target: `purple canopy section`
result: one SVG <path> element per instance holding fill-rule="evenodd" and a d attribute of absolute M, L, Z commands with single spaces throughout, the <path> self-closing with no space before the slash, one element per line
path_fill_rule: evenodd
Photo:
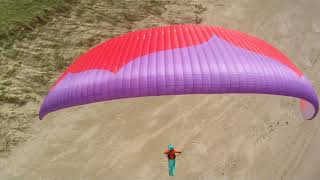
<path fill-rule="evenodd" d="M 56 85 L 45 99 L 39 114 L 41 120 L 48 113 L 63 108 L 95 102 L 109 100 L 133 97 L 187 94 L 241 93 L 248 93 L 269 94 L 289 96 L 300 98 L 306 101 L 301 109 L 304 118 L 311 119 L 315 117 L 318 111 L 319 103 L 315 92 L 310 82 L 304 77 L 300 77 L 293 71 L 285 65 L 268 57 L 264 56 L 236 46 L 214 35 L 208 42 L 193 46 L 156 52 L 139 57 L 130 62 L 121 69 L 115 73 L 104 70 L 95 69 L 73 74 L 69 74 Z"/>

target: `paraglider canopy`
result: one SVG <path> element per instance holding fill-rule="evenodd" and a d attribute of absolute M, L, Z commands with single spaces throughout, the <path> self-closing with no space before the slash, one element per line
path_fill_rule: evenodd
<path fill-rule="evenodd" d="M 50 112 L 63 108 L 101 101 L 133 97 L 188 94 L 240 93 L 252 93 L 281 95 L 301 98 L 301 108 L 304 118 L 311 119 L 316 116 L 319 106 L 318 98 L 311 84 L 303 73 L 284 55 L 278 50 L 264 41 L 241 32 L 220 27 L 214 27 L 199 25 L 173 25 L 140 30 L 119 36 L 102 43 L 76 59 L 60 77 L 53 86 L 42 104 L 39 115 L 40 119 Z"/>

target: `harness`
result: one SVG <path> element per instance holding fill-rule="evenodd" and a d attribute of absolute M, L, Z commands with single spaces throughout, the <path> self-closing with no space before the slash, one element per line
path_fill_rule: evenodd
<path fill-rule="evenodd" d="M 169 151 L 167 155 L 168 159 L 175 159 L 176 157 L 174 149 L 173 151 Z"/>

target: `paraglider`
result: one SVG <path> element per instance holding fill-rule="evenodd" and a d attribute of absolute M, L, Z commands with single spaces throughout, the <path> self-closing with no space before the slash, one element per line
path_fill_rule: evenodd
<path fill-rule="evenodd" d="M 316 93 L 306 76 L 282 53 L 264 41 L 241 32 L 220 27 L 214 27 L 199 25 L 170 25 L 172 26 L 158 27 L 132 32 L 109 40 L 95 47 L 75 60 L 61 76 L 50 90 L 43 103 L 39 113 L 40 120 L 50 112 L 65 108 L 94 102 L 134 97 L 147 96 L 190 94 L 244 93 L 272 94 L 295 97 L 302 99 L 300 104 L 303 116 L 307 119 L 313 119 L 318 112 L 319 104 Z"/>
<path fill-rule="evenodd" d="M 168 168 L 169 176 L 175 176 L 176 172 L 176 157 L 180 155 L 181 155 L 182 151 L 179 150 L 174 148 L 175 147 L 171 144 L 169 144 L 168 147 L 169 148 L 165 150 L 164 153 L 167 156 L 168 160 Z"/>

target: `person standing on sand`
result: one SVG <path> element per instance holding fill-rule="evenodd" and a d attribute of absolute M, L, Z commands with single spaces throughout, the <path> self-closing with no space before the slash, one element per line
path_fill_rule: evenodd
<path fill-rule="evenodd" d="M 169 176 L 174 176 L 176 172 L 176 163 L 175 159 L 177 155 L 178 157 L 182 152 L 182 151 L 175 149 L 173 145 L 171 144 L 169 144 L 168 147 L 168 149 L 164 151 L 164 154 L 167 156 L 168 160 L 168 166 Z"/>

